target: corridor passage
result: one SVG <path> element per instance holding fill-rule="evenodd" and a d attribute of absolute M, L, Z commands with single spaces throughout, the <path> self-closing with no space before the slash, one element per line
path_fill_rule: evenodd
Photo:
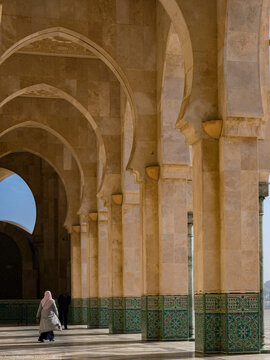
<path fill-rule="evenodd" d="M 121 359 L 129 360 L 150 359 L 182 359 L 180 360 L 195 358 L 194 349 L 194 342 L 140 342 L 140 334 L 132 335 L 109 335 L 107 329 L 93 330 L 87 329 L 86 326 L 70 326 L 69 330 L 56 333 L 56 340 L 53 344 L 48 342 L 42 343 L 38 343 L 37 339 L 38 330 L 37 326 L 18 327 L 10 326 L 0 327 L 0 360 L 27 359 L 31 360 L 68 359 Z M 234 357 L 224 355 L 204 357 L 197 357 L 201 359 L 211 358 L 212 360 L 218 359 L 242 360 L 249 359 L 270 359 L 270 353 L 268 354 L 254 355 L 242 355 Z M 267 332 L 266 339 L 270 350 L 270 310 L 267 310 L 265 319 Z"/>

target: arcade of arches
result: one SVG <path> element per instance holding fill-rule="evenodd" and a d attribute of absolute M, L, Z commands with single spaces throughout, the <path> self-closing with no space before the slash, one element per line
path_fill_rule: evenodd
<path fill-rule="evenodd" d="M 71 291 L 72 299 L 70 319 L 74 324 L 83 323 L 92 328 L 109 328 L 110 334 L 142 333 L 142 340 L 188 340 L 194 338 L 196 352 L 259 353 L 263 343 L 262 281 L 261 242 L 260 229 L 263 199 L 267 196 L 270 167 L 269 70 L 269 0 L 0 0 L 0 167 L 21 176 L 29 186 L 35 198 L 37 207 L 37 223 L 31 236 L 12 224 L 0 223 L 0 247 L 14 253 L 14 260 L 21 270 L 21 286 L 13 297 L 22 299 L 17 303 L 40 298 L 43 291 L 49 288 L 56 298 L 63 291 Z"/>

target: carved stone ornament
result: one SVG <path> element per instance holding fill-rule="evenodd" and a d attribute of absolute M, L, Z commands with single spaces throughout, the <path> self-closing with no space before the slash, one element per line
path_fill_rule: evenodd
<path fill-rule="evenodd" d="M 117 205 L 122 205 L 123 199 L 123 195 L 121 194 L 113 194 L 112 197 L 112 201 Z"/>
<path fill-rule="evenodd" d="M 96 212 L 91 212 L 93 213 L 89 213 L 89 216 L 92 221 L 97 221 L 98 217 L 98 213 Z"/>
<path fill-rule="evenodd" d="M 219 139 L 222 131 L 223 120 L 210 120 L 202 123 L 202 125 L 204 130 L 210 137 L 215 139 Z"/>
<path fill-rule="evenodd" d="M 160 171 L 160 166 L 158 165 L 154 165 L 156 166 L 150 166 L 146 167 L 145 171 L 146 171 L 147 176 L 151 179 L 157 181 L 159 179 Z"/>

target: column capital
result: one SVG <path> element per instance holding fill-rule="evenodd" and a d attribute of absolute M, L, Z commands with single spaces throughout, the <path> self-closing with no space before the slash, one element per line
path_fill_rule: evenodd
<path fill-rule="evenodd" d="M 160 167 L 160 178 L 162 179 L 181 180 L 191 180 L 192 178 L 192 167 L 188 164 L 162 164 Z"/>
<path fill-rule="evenodd" d="M 145 168 L 145 172 L 148 177 L 153 180 L 157 181 L 159 180 L 160 172 L 160 167 L 159 165 L 155 165 L 153 166 L 148 166 Z"/>
<path fill-rule="evenodd" d="M 101 222 L 107 222 L 108 220 L 108 211 L 99 211 L 98 214 L 98 221 Z"/>

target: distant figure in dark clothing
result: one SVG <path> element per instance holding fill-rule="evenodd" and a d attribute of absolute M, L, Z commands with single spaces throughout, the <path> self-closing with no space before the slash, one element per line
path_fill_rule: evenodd
<path fill-rule="evenodd" d="M 68 317 L 68 311 L 71 300 L 71 298 L 68 292 L 64 293 L 66 294 L 61 294 L 58 298 L 59 319 L 62 325 L 64 321 L 64 328 L 67 329 Z"/>

